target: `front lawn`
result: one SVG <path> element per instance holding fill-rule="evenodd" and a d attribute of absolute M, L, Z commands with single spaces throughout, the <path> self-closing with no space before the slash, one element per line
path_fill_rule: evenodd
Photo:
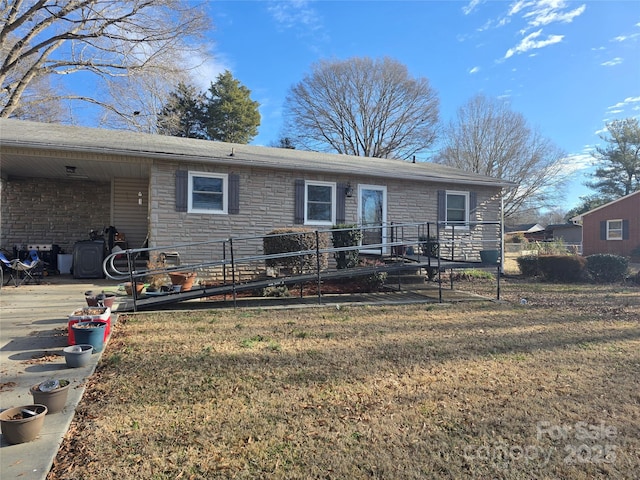
<path fill-rule="evenodd" d="M 89 381 L 88 388 L 49 478 L 167 478 L 323 479 L 528 478 L 590 479 L 595 478 L 633 478 L 640 469 L 640 288 L 613 286 L 537 284 L 506 280 L 502 284 L 504 302 L 473 302 L 450 305 L 425 304 L 406 306 L 336 307 L 260 310 L 214 310 L 172 313 L 152 313 L 121 316 L 96 374 Z"/>

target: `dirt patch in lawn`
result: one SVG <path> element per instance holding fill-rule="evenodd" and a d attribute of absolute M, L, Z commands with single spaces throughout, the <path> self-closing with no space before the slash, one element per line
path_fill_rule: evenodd
<path fill-rule="evenodd" d="M 137 314 L 120 318 L 48 478 L 203 478 L 289 479 L 558 478 L 563 479 L 632 478 L 640 468 L 640 290 L 637 286 L 549 285 L 506 279 L 502 284 L 504 302 L 479 302 L 450 305 L 428 305 L 285 309 L 249 309 Z M 468 282 L 464 287 L 480 292 L 496 288 L 492 282 Z"/>

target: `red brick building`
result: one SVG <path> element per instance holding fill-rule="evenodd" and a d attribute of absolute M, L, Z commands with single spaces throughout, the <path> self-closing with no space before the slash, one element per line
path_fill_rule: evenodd
<path fill-rule="evenodd" d="M 637 191 L 573 218 L 582 224 L 582 249 L 585 256 L 598 253 L 604 253 L 625 256 L 630 256 L 633 249 L 640 246 L 640 191 Z"/>

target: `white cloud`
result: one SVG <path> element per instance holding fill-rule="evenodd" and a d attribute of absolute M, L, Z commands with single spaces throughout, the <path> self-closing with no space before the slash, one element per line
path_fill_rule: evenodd
<path fill-rule="evenodd" d="M 479 72 L 481 67 L 475 66 L 469 70 L 469 74 L 474 74 Z"/>
<path fill-rule="evenodd" d="M 601 63 L 602 66 L 613 66 L 621 64 L 623 61 L 623 59 L 619 57 L 615 57 L 614 59 Z"/>
<path fill-rule="evenodd" d="M 635 34 L 625 35 L 620 35 L 616 37 L 614 37 L 611 41 L 619 42 L 623 42 L 639 37 L 640 35 L 639 33 L 633 33 Z"/>
<path fill-rule="evenodd" d="M 306 0 L 295 0 L 286 2 L 269 2 L 268 10 L 280 27 L 286 29 L 298 27 L 302 27 L 306 30 L 314 31 L 320 29 L 322 25 L 321 19 L 315 10 L 309 6 L 311 3 Z"/>
<path fill-rule="evenodd" d="M 533 32 L 521 40 L 521 41 L 516 47 L 509 49 L 506 53 L 504 59 L 509 58 L 515 54 L 521 54 L 533 49 L 537 49 L 561 42 L 565 36 L 561 35 L 549 35 L 546 39 L 538 40 L 536 39 L 542 34 L 542 28 L 539 31 Z"/>
<path fill-rule="evenodd" d="M 462 10 L 465 15 L 468 15 L 473 12 L 478 5 L 482 3 L 483 0 L 471 0 L 468 5 L 464 6 Z"/>
<path fill-rule="evenodd" d="M 537 27 L 546 25 L 557 22 L 566 23 L 571 23 L 574 19 L 582 14 L 586 9 L 586 5 L 584 4 L 574 10 L 568 11 L 560 11 L 565 6 L 565 2 L 561 1 L 551 1 L 541 1 L 536 4 L 532 10 L 524 15 L 524 18 L 530 19 L 529 24 L 533 27 Z"/>
<path fill-rule="evenodd" d="M 563 158 L 560 163 L 563 165 L 562 169 L 564 174 L 571 174 L 580 171 L 586 170 L 592 167 L 593 158 L 590 153 L 577 153 L 575 154 L 570 154 Z"/>
<path fill-rule="evenodd" d="M 635 97 L 629 97 L 625 98 L 622 102 L 619 102 L 614 105 L 608 107 L 607 110 L 608 113 L 618 113 L 622 112 L 624 108 L 631 107 L 636 103 L 640 103 L 640 95 Z M 635 108 L 637 107 L 632 107 Z"/>

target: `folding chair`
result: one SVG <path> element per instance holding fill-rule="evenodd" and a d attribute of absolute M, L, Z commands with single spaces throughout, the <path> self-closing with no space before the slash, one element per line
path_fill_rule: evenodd
<path fill-rule="evenodd" d="M 14 271 L 12 267 L 12 260 L 9 260 L 4 253 L 5 252 L 0 251 L 0 286 L 5 286 L 14 279 Z"/>
<path fill-rule="evenodd" d="M 9 260 L 2 254 L 0 252 L 2 263 L 10 268 L 10 277 L 7 283 L 7 285 L 12 279 L 16 287 L 32 281 L 40 285 L 40 278 L 36 275 L 42 271 L 43 262 L 39 257 L 36 250 L 31 250 L 28 257 L 24 260 L 15 259 Z"/>

